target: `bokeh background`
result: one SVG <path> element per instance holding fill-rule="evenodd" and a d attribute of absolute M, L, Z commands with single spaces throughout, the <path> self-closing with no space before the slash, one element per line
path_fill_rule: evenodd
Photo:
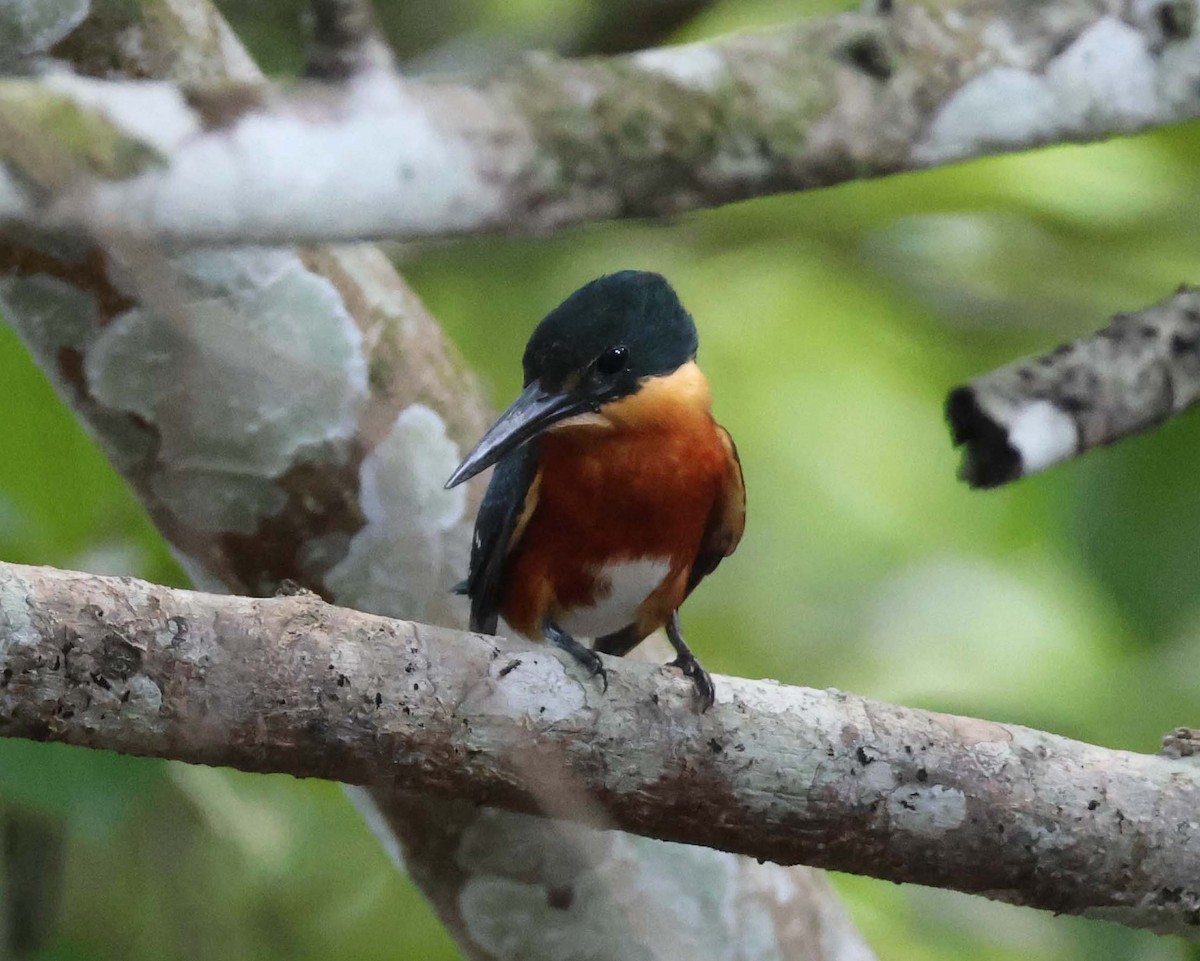
<path fill-rule="evenodd" d="M 1200 277 L 1200 125 L 1188 125 L 1100 145 L 1057 149 L 789 197 L 771 198 L 664 222 L 597 226 L 546 239 L 491 239 L 393 249 L 402 270 L 479 370 L 498 406 L 518 390 L 520 349 L 533 324 L 579 283 L 626 266 L 659 270 L 673 281 L 701 327 L 701 361 L 714 385 L 717 412 L 739 443 L 750 493 L 749 526 L 740 551 L 688 602 L 684 626 L 709 669 L 853 691 L 880 699 L 1025 724 L 1115 747 L 1151 752 L 1172 726 L 1200 722 L 1200 420 L 1194 416 L 998 492 L 974 493 L 960 483 L 940 407 L 948 389 L 977 373 L 1100 327 L 1111 312 L 1141 307 Z M 412 884 L 393 868 L 337 786 L 125 758 L 63 747 L 0 740 L 1 916 L 9 957 L 125 961 L 180 959 L 451 959 L 456 951 Z M 5 559 L 185 583 L 139 506 L 46 384 L 13 335 L 0 325 L 0 555 Z M 952 894 L 839 875 L 835 883 L 881 957 L 900 961 L 1200 958 L 1200 949 L 1111 926 L 1010 908 Z M 640 38 L 605 0 L 412 0 L 379 5 L 397 48 L 413 71 L 496 69 L 526 46 L 604 52 L 637 46 Z M 294 73 L 304 57 L 301 0 L 231 0 L 221 7 L 269 71 Z M 697 39 L 853 5 L 728 0 L 694 5 L 701 13 L 654 40 Z"/>

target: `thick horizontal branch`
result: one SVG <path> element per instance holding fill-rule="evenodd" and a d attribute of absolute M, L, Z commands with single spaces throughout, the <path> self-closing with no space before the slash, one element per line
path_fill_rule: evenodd
<path fill-rule="evenodd" d="M 1115 316 L 1106 328 L 1089 337 L 1059 347 L 1042 357 L 1022 360 L 982 376 L 949 393 L 947 415 L 955 444 L 965 447 L 961 476 L 975 487 L 994 487 L 1037 472 L 1092 449 L 1152 428 L 1200 402 L 1200 289 L 1181 287 L 1174 295 L 1144 310 Z"/>
<path fill-rule="evenodd" d="M 610 664 L 608 693 L 546 648 L 386 619 L 327 605 L 312 595 L 261 600 L 172 590 L 136 581 L 0 564 L 0 734 L 113 749 L 123 752 L 444 794 L 519 810 L 536 809 L 539 784 L 565 783 L 623 830 L 729 850 L 785 864 L 804 863 L 967 891 L 1018 903 L 1196 937 L 1200 926 L 1200 767 L 1191 761 L 1108 750 L 1019 727 L 888 706 L 849 695 L 719 677 L 717 705 L 705 715 L 695 713 L 690 685 L 675 671 L 622 660 Z M 583 818 L 593 812 L 559 806 L 554 813 Z"/>
<path fill-rule="evenodd" d="M 493 80 L 471 84 L 404 81 L 380 70 L 340 87 L 247 85 L 179 91 L 161 83 L 85 81 L 63 77 L 0 82 L 0 132 L 8 175 L 0 176 L 0 221 L 199 241 L 265 241 L 430 236 L 493 230 L 537 231 L 606 218 L 667 214 L 787 190 L 799 190 L 1051 143 L 1092 140 L 1200 116 L 1200 43 L 1193 0 L 1045 0 L 969 0 L 955 7 L 927 0 L 881 5 L 878 14 L 842 14 L 762 33 L 605 59 L 535 58 Z"/>

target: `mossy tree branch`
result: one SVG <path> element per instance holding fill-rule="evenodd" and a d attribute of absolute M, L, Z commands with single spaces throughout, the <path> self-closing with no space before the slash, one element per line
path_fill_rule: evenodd
<path fill-rule="evenodd" d="M 0 118 L 19 114 L 5 138 L 6 175 L 0 178 L 0 222 L 103 231 L 107 235 L 202 241 L 284 241 L 439 236 L 486 231 L 544 231 L 605 218 L 663 215 L 788 190 L 801 190 L 1053 143 L 1088 141 L 1200 116 L 1200 41 L 1193 0 L 1051 0 L 1033 5 L 1013 0 L 917 0 L 860 13 L 819 18 L 771 31 L 609 58 L 571 60 L 537 57 L 495 78 L 466 84 L 403 81 L 382 70 L 368 70 L 346 87 L 206 86 L 179 92 L 170 86 L 50 77 L 34 85 L 0 82 Z M 136 171 L 94 161 L 60 127 L 111 123 L 104 139 L 146 158 Z M 65 153 L 52 168 L 71 174 L 48 186 L 24 141 L 56 145 Z M 330 1 L 322 9 L 361 12 L 361 4 Z"/>

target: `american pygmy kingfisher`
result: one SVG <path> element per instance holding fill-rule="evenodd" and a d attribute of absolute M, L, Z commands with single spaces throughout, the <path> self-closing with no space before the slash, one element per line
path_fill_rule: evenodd
<path fill-rule="evenodd" d="M 543 637 L 568 652 L 608 685 L 598 652 L 622 656 L 662 626 L 678 656 L 674 664 L 693 680 L 703 710 L 715 700 L 712 681 L 682 638 L 677 610 L 696 585 L 736 548 L 744 529 L 745 495 L 740 463 L 731 437 L 712 417 L 708 382 L 696 364 L 698 341 L 695 324 L 664 277 L 653 272 L 626 271 L 599 278 L 573 293 L 535 328 L 523 354 L 524 389 L 453 473 L 446 486 L 453 487 L 496 464 L 476 521 L 467 580 L 457 589 L 471 598 L 471 630 L 495 634 L 499 617 L 527 638 Z M 590 650 L 579 638 L 593 640 Z"/>

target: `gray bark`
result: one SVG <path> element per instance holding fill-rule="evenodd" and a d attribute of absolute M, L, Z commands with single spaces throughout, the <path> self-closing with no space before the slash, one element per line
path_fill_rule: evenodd
<path fill-rule="evenodd" d="M 257 600 L 172 590 L 132 580 L 0 564 L 0 733 L 259 771 L 276 771 L 460 798 L 522 812 L 536 811 L 788 864 L 807 863 L 894 880 L 953 888 L 1002 900 L 1200 939 L 1200 767 L 1194 761 L 1109 750 L 1025 728 L 886 705 L 846 694 L 719 676 L 717 703 L 705 714 L 695 712 L 690 684 L 676 670 L 609 658 L 607 693 L 573 661 L 545 646 L 395 621 L 327 605 L 313 595 Z M 642 957 L 657 922 L 637 911 L 636 896 L 614 913 L 625 923 L 605 926 L 600 937 Z M 537 863 L 546 822 L 505 817 L 501 828 L 514 855 Z M 559 877 L 539 898 L 566 908 L 589 893 L 570 862 L 546 866 Z M 673 933 L 666 956 L 690 958 L 711 942 L 713 919 L 698 918 L 694 927 Z M 594 833 L 587 842 L 610 856 L 619 842 Z M 696 852 L 677 852 L 678 866 L 702 870 Z M 465 854 L 487 860 L 490 840 Z M 436 850 L 436 834 L 421 843 Z"/>
<path fill-rule="evenodd" d="M 939 0 L 916 0 L 861 13 L 819 18 L 767 32 L 604 59 L 561 60 L 541 55 L 493 79 L 469 83 L 405 81 L 379 70 L 342 89 L 292 89 L 260 84 L 190 88 L 183 98 L 164 84 L 82 83 L 67 77 L 1 82 L 0 222 L 102 230 L 109 235 L 180 240 L 269 242 L 380 237 L 416 238 L 488 231 L 542 231 L 609 218 L 668 214 L 786 190 L 801 190 L 1053 143 L 1094 140 L 1200 116 L 1200 43 L 1194 0 L 1044 0 L 971 0 L 952 7 Z"/>
<path fill-rule="evenodd" d="M 974 487 L 994 487 L 1040 471 L 1093 449 L 1150 429 L 1193 406 L 1200 398 L 1200 289 L 1184 287 L 1171 296 L 1143 310 L 1114 316 L 1109 326 L 1088 337 L 1061 346 L 1040 357 L 1021 360 L 977 378 L 949 393 L 946 410 L 955 444 L 965 448 L 961 476 Z"/>

